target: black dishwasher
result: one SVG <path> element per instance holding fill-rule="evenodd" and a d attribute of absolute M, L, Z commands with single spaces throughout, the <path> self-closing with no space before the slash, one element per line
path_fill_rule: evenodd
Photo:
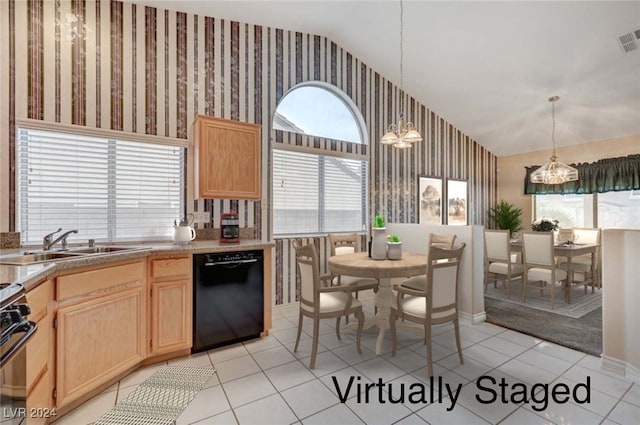
<path fill-rule="evenodd" d="M 193 282 L 194 286 L 193 297 L 193 353 L 253 338 L 259 337 L 264 325 L 263 268 L 263 250 L 218 253 L 198 254 L 193 255 Z"/>

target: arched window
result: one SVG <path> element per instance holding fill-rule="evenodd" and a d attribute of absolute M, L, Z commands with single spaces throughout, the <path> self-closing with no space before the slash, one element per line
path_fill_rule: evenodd
<path fill-rule="evenodd" d="M 274 235 L 278 236 L 366 230 L 367 215 L 368 165 L 366 158 L 355 158 L 336 151 L 300 150 L 283 143 L 274 145 L 273 158 L 273 213 Z M 338 89 L 325 83 L 314 82 L 299 85 L 291 89 L 281 100 L 274 115 L 273 128 L 277 130 L 361 144 L 367 144 L 364 120 L 352 101 Z"/>
<path fill-rule="evenodd" d="M 355 112 L 356 108 L 348 97 L 334 87 L 327 84 L 314 82 L 301 84 L 291 89 L 281 100 L 276 109 L 273 124 L 273 129 L 308 135 L 357 143 L 366 143 L 364 130 L 365 126 L 360 114 Z"/>

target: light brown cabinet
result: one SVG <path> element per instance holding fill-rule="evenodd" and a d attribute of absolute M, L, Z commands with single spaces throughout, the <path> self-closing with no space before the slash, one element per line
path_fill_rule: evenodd
<path fill-rule="evenodd" d="M 195 143 L 195 198 L 250 199 L 259 200 L 261 196 L 261 160 L 260 129 L 259 125 L 204 116 L 197 116 L 194 129 Z"/>
<path fill-rule="evenodd" d="M 149 257 L 150 307 L 151 305 L 150 326 L 151 344 L 150 342 L 150 355 L 157 355 L 191 348 L 192 342 L 192 294 L 191 271 L 191 256 L 161 258 L 155 257 Z"/>
<path fill-rule="evenodd" d="M 147 329 L 145 272 L 146 261 L 139 260 L 134 262 L 91 270 L 58 277 L 56 283 L 56 292 L 58 304 L 56 334 L 56 402 L 58 408 L 66 405 L 140 363 L 146 356 Z"/>
<path fill-rule="evenodd" d="M 53 280 L 47 280 L 27 293 L 26 297 L 31 310 L 29 320 L 34 321 L 38 327 L 35 333 L 26 345 L 26 389 L 27 399 L 26 404 L 27 412 L 34 412 L 33 416 L 27 415 L 27 425 L 44 424 L 47 419 L 54 417 L 55 413 L 52 396 L 53 384 L 51 380 L 53 375 L 51 371 L 53 363 L 52 349 L 53 345 L 52 338 L 53 330 L 49 306 L 51 299 L 53 284 Z"/>

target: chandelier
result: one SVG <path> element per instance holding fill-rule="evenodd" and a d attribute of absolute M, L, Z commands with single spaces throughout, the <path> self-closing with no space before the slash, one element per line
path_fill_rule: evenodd
<path fill-rule="evenodd" d="M 381 138 L 381 143 L 387 145 L 391 145 L 396 148 L 410 148 L 412 144 L 423 140 L 422 136 L 414 127 L 413 122 L 406 122 L 404 118 L 404 101 L 403 78 L 403 29 L 404 25 L 403 20 L 403 2 L 400 0 L 400 92 L 401 96 L 400 101 L 400 118 L 397 124 L 390 124 L 385 135 Z"/>
<path fill-rule="evenodd" d="M 559 96 L 553 96 L 548 99 L 552 106 L 552 119 L 553 123 L 552 130 L 552 138 L 553 148 L 552 155 L 549 162 L 531 173 L 530 180 L 533 183 L 540 183 L 553 185 L 556 184 L 561 184 L 570 181 L 574 181 L 578 180 L 578 170 L 557 160 L 555 140 L 555 103 L 559 100 Z"/>

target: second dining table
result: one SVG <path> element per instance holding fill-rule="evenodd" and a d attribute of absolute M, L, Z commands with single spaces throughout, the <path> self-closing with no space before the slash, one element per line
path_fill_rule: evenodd
<path fill-rule="evenodd" d="M 373 320 L 368 320 L 364 327 L 369 327 L 375 324 L 380 329 L 376 342 L 376 354 L 381 354 L 385 331 L 389 328 L 389 319 L 392 305 L 394 301 L 391 278 L 404 278 L 419 275 L 426 274 L 427 260 L 427 254 L 403 253 L 400 260 L 375 260 L 369 257 L 366 252 L 353 253 L 333 256 L 328 259 L 328 266 L 330 273 L 335 274 L 371 278 L 377 279 L 379 283 L 379 288 L 373 300 L 377 309 L 377 314 Z"/>
<path fill-rule="evenodd" d="M 572 284 L 577 283 L 585 285 L 585 294 L 586 292 L 586 285 L 590 285 L 593 293 L 596 287 L 600 287 L 596 265 L 598 261 L 597 255 L 599 244 L 558 243 L 553 247 L 553 255 L 556 257 L 565 257 L 567 260 L 567 279 L 564 285 L 564 294 L 565 302 L 571 305 L 571 288 Z M 575 271 L 571 261 L 575 257 L 587 254 L 591 256 L 591 260 L 589 278 L 585 277 L 584 281 L 576 282 L 574 279 Z M 519 240 L 515 240 L 510 243 L 511 250 L 517 252 L 522 252 L 522 242 Z"/>

